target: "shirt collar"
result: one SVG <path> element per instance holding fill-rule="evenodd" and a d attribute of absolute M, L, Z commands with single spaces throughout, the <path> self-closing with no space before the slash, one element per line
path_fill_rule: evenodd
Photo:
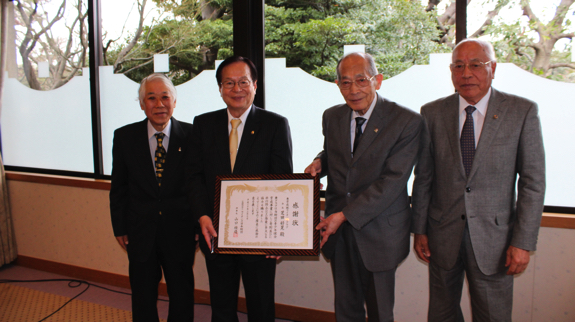
<path fill-rule="evenodd" d="M 252 108 L 253 104 L 238 118 L 241 120 L 241 124 L 245 124 L 246 122 L 247 117 Z M 230 123 L 232 119 L 237 119 L 233 117 L 229 111 L 229 109 L 226 109 L 228 117 L 228 124 Z"/>
<path fill-rule="evenodd" d="M 149 120 L 148 119 L 147 125 L 148 139 L 150 139 L 158 132 L 153 126 Z M 171 120 L 170 118 L 167 125 L 161 132 L 165 134 L 165 136 L 169 137 L 171 128 Z"/>
<path fill-rule="evenodd" d="M 459 110 L 460 114 L 464 113 L 465 108 L 470 105 L 474 106 L 482 115 L 486 115 L 489 99 L 491 95 L 491 86 L 488 91 L 484 97 L 476 104 L 475 105 L 471 104 L 469 104 L 460 94 L 459 97 Z"/>

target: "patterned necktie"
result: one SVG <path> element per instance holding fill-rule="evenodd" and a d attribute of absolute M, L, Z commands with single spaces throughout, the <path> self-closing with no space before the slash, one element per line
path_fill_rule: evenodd
<path fill-rule="evenodd" d="M 465 169 L 466 176 L 469 176 L 473 161 L 475 152 L 475 143 L 474 126 L 472 114 L 476 109 L 475 107 L 470 105 L 465 108 L 466 114 L 466 118 L 461 134 L 460 141 L 463 164 Z"/>
<path fill-rule="evenodd" d="M 156 176 L 159 186 L 161 186 L 162 173 L 164 170 L 164 168 L 166 160 L 166 151 L 163 145 L 163 139 L 165 135 L 164 133 L 160 132 L 155 134 L 155 135 L 157 142 L 157 147 L 155 153 L 155 159 L 154 157 Z"/>
<path fill-rule="evenodd" d="M 241 120 L 239 119 L 232 119 L 231 121 L 232 129 L 230 133 L 229 139 L 230 159 L 232 172 L 233 174 L 233 171 L 236 159 L 238 147 L 238 136 L 237 129 L 241 122 Z"/>
<path fill-rule="evenodd" d="M 365 123 L 366 119 L 362 117 L 356 117 L 355 119 L 356 123 L 355 136 L 352 154 L 355 152 L 358 145 L 360 141 L 361 137 L 363 133 L 362 129 L 362 125 Z"/>

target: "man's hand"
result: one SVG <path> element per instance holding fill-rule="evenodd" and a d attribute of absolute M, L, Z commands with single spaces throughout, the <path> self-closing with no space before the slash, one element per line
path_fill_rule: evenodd
<path fill-rule="evenodd" d="M 430 259 L 430 252 L 428 243 L 428 239 L 427 235 L 423 234 L 415 234 L 414 237 L 414 249 L 418 257 L 425 262 L 428 263 L 430 262 L 429 257 Z"/>
<path fill-rule="evenodd" d="M 318 158 L 317 158 L 313 160 L 313 161 L 304 171 L 304 173 L 308 173 L 312 175 L 312 176 L 316 176 L 316 174 L 320 174 L 322 170 L 321 160 Z"/>
<path fill-rule="evenodd" d="M 507 275 L 513 275 L 522 273 L 527 267 L 530 259 L 529 251 L 518 248 L 510 245 L 506 253 L 507 253 L 505 267 L 509 267 L 508 272 L 507 270 Z"/>
<path fill-rule="evenodd" d="M 325 219 L 320 218 L 320 223 L 316 226 L 316 230 L 320 230 L 322 239 L 320 246 L 321 249 L 327 241 L 330 235 L 335 234 L 338 229 L 341 225 L 343 223 L 347 220 L 342 212 L 338 212 L 331 215 Z"/>
<path fill-rule="evenodd" d="M 276 261 L 279 261 L 280 260 L 282 256 L 271 255 L 267 255 L 266 258 L 269 258 L 276 259 Z"/>
<path fill-rule="evenodd" d="M 212 237 L 217 237 L 217 234 L 213 226 L 213 224 L 212 220 L 209 216 L 205 215 L 201 217 L 200 216 L 199 222 L 201 230 L 202 233 L 209 248 L 210 246 L 211 248 L 211 241 Z"/>
<path fill-rule="evenodd" d="M 127 250 L 128 238 L 127 234 L 122 236 L 116 236 L 116 238 L 121 247 L 125 250 Z"/>

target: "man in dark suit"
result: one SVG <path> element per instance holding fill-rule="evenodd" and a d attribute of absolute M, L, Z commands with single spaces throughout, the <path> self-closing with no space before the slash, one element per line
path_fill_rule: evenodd
<path fill-rule="evenodd" d="M 415 235 L 414 248 L 421 260 L 429 263 L 430 285 L 429 321 L 463 321 L 460 304 L 464 273 L 469 283 L 473 321 L 512 321 L 513 275 L 525 271 L 529 261 L 529 251 L 535 250 L 543 207 L 545 184 L 545 158 L 537 104 L 520 97 L 500 92 L 490 86 L 497 66 L 491 43 L 475 39 L 469 39 L 459 43 L 453 51 L 451 69 L 453 84 L 458 93 L 424 105 L 421 110 L 425 124 L 420 159 L 416 167 L 413 191 L 414 231 Z"/>
<path fill-rule="evenodd" d="M 325 218 L 316 228 L 322 230 L 322 250 L 325 256 L 330 259 L 335 287 L 335 311 L 337 321 L 365 321 L 365 304 L 369 321 L 393 321 L 395 274 L 397 266 L 409 254 L 410 212 L 406 185 L 416 159 L 422 123 L 420 115 L 379 96 L 376 91 L 380 88 L 383 76 L 378 73 L 372 57 L 368 54 L 352 53 L 341 59 L 337 67 L 337 83 L 346 103 L 329 108 L 324 112 L 323 119 L 324 149 L 306 169 L 305 173 L 327 175 Z"/>
<path fill-rule="evenodd" d="M 203 238 L 200 238 L 200 246 L 206 257 L 206 264 L 209 278 L 212 313 L 212 322 L 229 322 L 238 321 L 237 312 L 237 301 L 241 274 L 244 285 L 248 312 L 248 320 L 253 321 L 274 321 L 275 315 L 274 286 L 276 265 L 275 259 L 252 255 L 243 255 L 211 254 L 210 249 L 211 239 L 217 235 L 212 223 L 214 204 L 215 180 L 217 175 L 236 174 L 292 174 L 292 148 L 290 131 L 287 119 L 279 115 L 259 108 L 253 105 L 257 84 L 257 72 L 253 63 L 247 58 L 235 56 L 222 61 L 215 73 L 220 92 L 227 108 L 197 116 L 194 121 L 192 140 L 195 153 L 193 160 L 194 209 L 199 221 Z"/>
<path fill-rule="evenodd" d="M 170 301 L 168 321 L 193 321 L 194 288 L 193 267 L 195 252 L 195 222 L 191 206 L 191 191 L 189 171 L 191 152 L 190 146 L 191 124 L 177 121 L 172 115 L 176 102 L 176 90 L 170 80 L 162 74 L 152 74 L 142 81 L 139 91 L 140 106 L 147 116 L 143 121 L 131 124 L 118 129 L 114 132 L 112 181 L 110 195 L 110 205 L 113 231 L 120 245 L 127 251 L 129 260 L 129 275 L 132 292 L 133 321 L 158 321 L 157 305 L 158 287 L 163 271 Z"/>

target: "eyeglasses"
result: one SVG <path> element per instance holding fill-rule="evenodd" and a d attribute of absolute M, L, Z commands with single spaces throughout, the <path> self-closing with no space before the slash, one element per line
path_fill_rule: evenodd
<path fill-rule="evenodd" d="M 357 87 L 364 88 L 362 87 L 366 87 L 371 84 L 372 79 L 376 77 L 378 75 L 374 75 L 374 76 L 367 78 L 366 77 L 358 78 L 352 81 L 353 80 L 343 80 L 337 83 L 341 90 L 342 89 L 349 89 L 353 83 L 355 83 Z"/>
<path fill-rule="evenodd" d="M 229 80 L 220 83 L 223 87 L 227 89 L 231 89 L 235 87 L 235 86 L 237 83 L 240 88 L 246 88 L 250 86 L 251 82 L 250 80 L 244 79 L 237 82 Z"/>
<path fill-rule="evenodd" d="M 455 63 L 450 64 L 450 67 L 454 73 L 462 73 L 466 66 L 472 72 L 477 72 L 483 70 L 484 67 L 488 64 L 492 63 L 494 61 L 490 61 L 484 62 L 475 61 L 468 64 L 462 63 L 461 62 Z"/>

